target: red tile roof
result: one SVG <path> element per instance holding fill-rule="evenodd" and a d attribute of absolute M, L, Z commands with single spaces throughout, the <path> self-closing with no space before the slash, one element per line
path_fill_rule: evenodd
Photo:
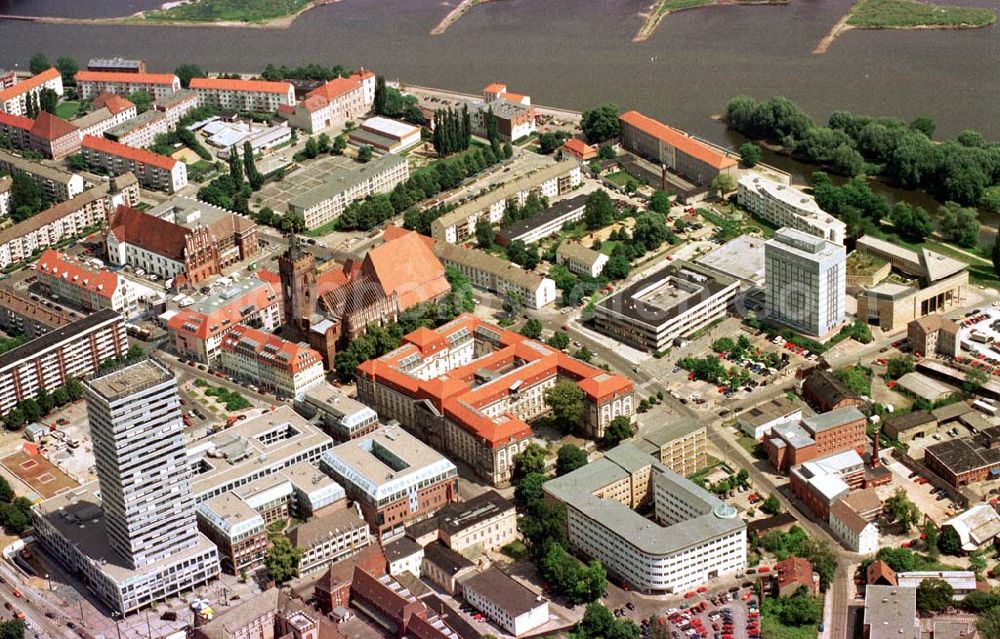
<path fill-rule="evenodd" d="M 0 102 L 5 102 L 11 99 L 41 86 L 45 83 L 56 78 L 60 75 L 59 71 L 53 67 L 46 70 L 28 79 L 21 81 L 9 88 L 0 92 Z"/>
<path fill-rule="evenodd" d="M 506 91 L 506 85 L 499 83 L 492 83 L 488 85 L 483 89 L 483 93 L 497 93 Z"/>
<path fill-rule="evenodd" d="M 35 122 L 28 118 L 21 116 L 0 112 L 0 126 L 8 126 L 24 130 L 29 131 Z"/>
<path fill-rule="evenodd" d="M 778 578 L 779 588 L 784 589 L 787 585 L 800 584 L 812 589 L 813 583 L 813 566 L 808 560 L 794 556 L 777 563 L 773 566 L 773 570 L 778 573 Z"/>
<path fill-rule="evenodd" d="M 729 168 L 737 164 L 736 160 L 705 144 L 696 140 L 683 132 L 644 115 L 636 111 L 630 111 L 618 116 L 621 121 L 640 130 L 717 169 Z"/>
<path fill-rule="evenodd" d="M 46 249 L 39 258 L 34 268 L 43 278 L 48 277 L 60 279 L 104 298 L 111 299 L 117 289 L 119 279 L 117 275 L 105 269 L 95 270 L 87 267 L 76 261 L 72 261 L 54 249 Z"/>
<path fill-rule="evenodd" d="M 256 80 L 226 79 L 214 78 L 193 78 L 190 83 L 190 89 L 195 90 L 199 89 L 218 90 L 246 91 L 287 94 L 292 87 L 291 83 Z"/>
<path fill-rule="evenodd" d="M 361 270 L 371 275 L 377 280 L 387 295 L 398 294 L 400 311 L 406 310 L 421 303 L 435 298 L 449 291 L 450 285 L 445 276 L 445 269 L 421 235 L 412 230 L 401 234 L 393 233 L 393 237 L 378 247 L 369 250 Z"/>
<path fill-rule="evenodd" d="M 108 109 L 114 115 L 126 110 L 136 105 L 124 97 L 111 93 L 101 93 L 91 102 L 90 107 L 93 111 L 103 107 Z"/>
<path fill-rule="evenodd" d="M 51 142 L 79 132 L 79 128 L 72 124 L 63 120 L 48 112 L 42 111 L 37 116 L 30 130 L 32 135 Z"/>
<path fill-rule="evenodd" d="M 266 282 L 262 285 L 254 287 L 242 295 L 232 298 L 223 306 L 216 307 L 209 314 L 185 308 L 168 321 L 168 328 L 177 334 L 186 335 L 202 340 L 225 333 L 244 320 L 242 310 L 249 306 L 259 311 L 279 302 L 275 287 Z"/>
<path fill-rule="evenodd" d="M 306 97 L 321 97 L 327 100 L 333 100 L 352 91 L 361 87 L 360 78 L 353 76 L 349 78 L 343 78 L 339 77 L 319 86 L 308 93 Z"/>
<path fill-rule="evenodd" d="M 136 73 L 116 72 L 84 71 L 77 72 L 76 77 L 77 82 L 123 83 L 136 84 L 165 85 L 171 85 L 178 80 L 176 75 L 168 73 Z"/>
<path fill-rule="evenodd" d="M 179 161 L 144 149 L 139 149 L 98 137 L 85 135 L 82 142 L 83 147 L 107 154 L 128 159 L 143 164 L 157 167 L 171 172 Z"/>
<path fill-rule="evenodd" d="M 251 354 L 260 362 L 272 368 L 277 368 L 295 374 L 317 364 L 323 364 L 320 353 L 303 344 L 298 344 L 284 339 L 276 335 L 240 324 L 231 329 L 222 340 L 221 347 L 223 351 Z"/>
<path fill-rule="evenodd" d="M 143 211 L 120 204 L 111 216 L 109 223 L 109 233 L 113 233 L 119 242 L 135 245 L 172 260 L 180 262 L 184 261 L 187 234 L 188 230 L 184 227 L 148 214 Z"/>
<path fill-rule="evenodd" d="M 598 153 L 596 149 L 577 138 L 571 138 L 564 143 L 563 148 L 568 152 L 579 159 L 584 160 L 588 160 L 597 157 Z"/>

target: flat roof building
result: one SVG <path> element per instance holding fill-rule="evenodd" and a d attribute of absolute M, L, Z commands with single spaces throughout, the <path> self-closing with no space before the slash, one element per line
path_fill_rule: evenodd
<path fill-rule="evenodd" d="M 600 332 L 631 346 L 648 351 L 663 350 L 725 315 L 730 304 L 739 290 L 739 281 L 712 272 L 698 264 L 677 260 L 661 270 L 601 300 L 595 308 L 595 328 Z"/>
<path fill-rule="evenodd" d="M 865 590 L 865 602 L 863 620 L 864 636 L 868 639 L 920 639 L 921 631 L 916 609 L 916 588 L 905 588 L 897 586 L 877 585 L 868 585 Z"/>
<path fill-rule="evenodd" d="M 742 235 L 702 256 L 698 257 L 695 261 L 702 266 L 723 276 L 738 280 L 742 289 L 754 287 L 763 287 L 765 283 L 765 240 L 756 236 Z"/>
<path fill-rule="evenodd" d="M 309 388 L 298 402 L 297 407 L 311 418 L 318 416 L 320 426 L 338 443 L 365 436 L 380 427 L 378 415 L 372 408 L 352 398 L 346 396 L 329 384 L 325 382 Z"/>
<path fill-rule="evenodd" d="M 766 285 L 765 312 L 768 318 L 809 335 L 818 336 L 825 335 L 843 323 L 845 314 L 846 252 L 843 246 L 788 227 L 779 230 L 772 239 L 765 243 L 765 273 Z"/>
<path fill-rule="evenodd" d="M 378 116 L 363 121 L 359 128 L 352 130 L 349 135 L 351 142 L 358 145 L 367 145 L 384 152 L 391 153 L 399 153 L 421 143 L 421 131 L 419 127 L 384 117 Z"/>
<path fill-rule="evenodd" d="M 600 559 L 609 574 L 621 579 L 638 591 L 679 593 L 703 584 L 710 579 L 739 572 L 746 567 L 746 525 L 737 515 L 736 509 L 625 443 L 612 450 L 602 459 L 545 483 L 543 489 L 549 496 L 567 505 L 567 537 L 572 547 L 587 557 Z M 652 497 L 655 519 L 648 519 L 632 509 Z"/>
<path fill-rule="evenodd" d="M 754 173 L 747 173 L 738 180 L 738 203 L 752 213 L 777 227 L 790 227 L 837 244 L 843 244 L 846 233 L 846 224 L 819 208 L 814 198 L 793 187 L 773 181 Z"/>

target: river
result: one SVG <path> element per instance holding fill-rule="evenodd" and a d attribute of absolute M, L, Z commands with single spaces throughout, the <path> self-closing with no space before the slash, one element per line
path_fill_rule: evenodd
<path fill-rule="evenodd" d="M 65 54 L 84 62 L 89 56 L 143 56 L 153 70 L 169 70 L 183 62 L 195 62 L 210 70 L 258 71 L 269 62 L 292 65 L 310 62 L 370 67 L 392 79 L 477 93 L 491 81 L 506 81 L 512 90 L 530 94 L 536 103 L 582 109 L 607 100 L 641 111 L 716 142 L 733 145 L 738 138 L 709 116 L 722 112 L 730 96 L 743 93 L 762 98 L 775 94 L 787 95 L 820 120 L 836 109 L 907 118 L 926 115 L 937 121 L 939 135 L 952 135 L 965 128 L 979 129 L 990 139 L 1000 139 L 1000 77 L 1000 39 L 996 26 L 977 30 L 852 31 L 839 38 L 825 55 L 812 55 L 812 49 L 851 5 L 851 0 L 795 0 L 784 6 L 724 6 L 692 10 L 668 16 L 648 42 L 631 43 L 650 0 L 502 0 L 473 8 L 443 35 L 428 35 L 451 5 L 437 0 L 345 0 L 309 11 L 288 29 L 145 27 L 50 25 L 18 21 L 0 21 L 0 66 L 25 65 L 33 52 L 43 51 L 53 58 Z M 123 15 L 157 6 L 154 0 L 0 0 L 0 12 L 24 15 Z M 1000 0 L 954 0 L 959 3 L 1000 9 Z M 783 160 L 783 169 L 806 176 L 811 168 Z"/>

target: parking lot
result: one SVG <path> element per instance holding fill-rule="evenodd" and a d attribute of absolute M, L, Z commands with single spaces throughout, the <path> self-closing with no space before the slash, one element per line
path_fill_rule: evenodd
<path fill-rule="evenodd" d="M 670 608 L 662 615 L 657 615 L 654 620 L 644 619 L 642 623 L 642 635 L 644 639 L 685 639 L 757 639 L 761 636 L 758 604 L 750 582 L 744 582 L 743 586 L 734 586 L 728 590 L 712 594 L 686 593 L 688 599 L 677 608 Z"/>

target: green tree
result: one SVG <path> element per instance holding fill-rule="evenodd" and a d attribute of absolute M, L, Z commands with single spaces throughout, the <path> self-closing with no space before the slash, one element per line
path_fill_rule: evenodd
<path fill-rule="evenodd" d="M 567 333 L 558 329 L 547 341 L 548 345 L 560 350 L 567 349 L 570 343 L 570 339 Z"/>
<path fill-rule="evenodd" d="M 26 418 L 22 409 L 18 405 L 3 416 L 3 420 L 6 428 L 9 430 L 18 430 L 25 424 Z"/>
<path fill-rule="evenodd" d="M 11 208 L 15 209 L 26 207 L 31 211 L 29 216 L 44 209 L 48 204 L 41 186 L 25 172 L 18 170 L 13 173 L 10 190 Z"/>
<path fill-rule="evenodd" d="M 564 432 L 571 432 L 581 427 L 584 410 L 584 393 L 574 382 L 563 380 L 548 388 L 544 391 L 543 396 L 545 403 L 550 410 L 554 421 Z"/>
<path fill-rule="evenodd" d="M 956 530 L 951 526 L 946 525 L 940 529 L 938 541 L 938 548 L 942 554 L 956 556 L 960 554 L 962 550 L 962 542 Z"/>
<path fill-rule="evenodd" d="M 75 77 L 78 71 L 78 67 L 77 62 L 73 58 L 66 56 L 62 56 L 57 59 L 55 66 L 60 73 L 62 81 L 65 86 L 73 86 L 76 84 Z"/>
<path fill-rule="evenodd" d="M 229 177 L 233 186 L 235 191 L 239 191 L 243 184 L 244 180 L 244 165 L 237 148 L 234 146 L 229 149 L 228 165 L 229 169 Z"/>
<path fill-rule="evenodd" d="M 634 622 L 627 618 L 616 619 L 608 609 L 599 603 L 592 603 L 587 606 L 584 616 L 574 632 L 569 636 L 573 639 L 639 639 L 640 633 L 639 629 Z"/>
<path fill-rule="evenodd" d="M 385 77 L 380 75 L 376 77 L 376 81 L 373 105 L 373 112 L 377 115 L 386 115 L 387 95 Z"/>
<path fill-rule="evenodd" d="M 584 210 L 584 221 L 588 229 L 595 230 L 608 225 L 615 220 L 615 206 L 607 192 L 601 189 L 590 192 L 586 199 Z"/>
<path fill-rule="evenodd" d="M 373 154 L 372 147 L 368 145 L 363 145 L 358 148 L 357 160 L 362 163 L 368 163 L 372 158 Z"/>
<path fill-rule="evenodd" d="M 491 248 L 495 243 L 495 231 L 487 216 L 481 216 L 476 223 L 475 232 L 477 243 L 480 248 Z"/>
<path fill-rule="evenodd" d="M 345 136 L 342 134 L 338 134 L 333 140 L 331 148 L 331 154 L 336 155 L 343 155 L 345 149 L 347 144 Z"/>
<path fill-rule="evenodd" d="M 722 196 L 736 189 L 736 179 L 732 176 L 728 174 L 719 174 L 710 182 L 710 189 L 715 192 L 720 196 Z"/>
<path fill-rule="evenodd" d="M 612 103 L 605 103 L 593 109 L 584 111 L 581 122 L 581 127 L 585 136 L 590 143 L 599 143 L 618 136 L 620 131 L 620 126 L 618 118 L 618 106 Z"/>
<path fill-rule="evenodd" d="M 917 117 L 909 125 L 911 129 L 923 133 L 928 138 L 932 138 L 936 128 L 934 120 L 928 117 Z"/>
<path fill-rule="evenodd" d="M 283 584 L 295 576 L 303 553 L 302 549 L 295 547 L 285 535 L 274 535 L 271 539 L 271 545 L 265 557 L 264 564 L 273 580 L 279 584 Z"/>
<path fill-rule="evenodd" d="M 9 503 L 14 499 L 14 492 L 5 478 L 0 478 L 0 502 Z"/>
<path fill-rule="evenodd" d="M 657 189 L 653 194 L 650 200 L 649 209 L 657 213 L 665 215 L 669 213 L 670 209 L 670 203 L 669 196 L 661 190 Z"/>
<path fill-rule="evenodd" d="M 781 504 L 776 495 L 770 494 L 761 505 L 761 509 L 764 513 L 772 515 L 779 514 L 782 510 Z"/>
<path fill-rule="evenodd" d="M 126 96 L 129 101 L 135 104 L 137 112 L 140 114 L 148 111 L 152 102 L 152 98 L 148 92 L 144 90 L 140 90 L 129 94 Z"/>
<path fill-rule="evenodd" d="M 76 154 L 72 155 L 68 158 L 71 168 L 75 171 L 85 171 L 89 168 L 87 162 L 81 152 Z"/>
<path fill-rule="evenodd" d="M 601 272 L 601 276 L 611 281 L 621 280 L 627 278 L 631 269 L 631 265 L 628 258 L 621 254 L 612 257 L 606 262 Z"/>
<path fill-rule="evenodd" d="M 527 513 L 533 512 L 544 499 L 544 495 L 542 487 L 547 478 L 540 472 L 532 472 L 524 475 L 515 481 L 514 501 L 517 506 Z"/>
<path fill-rule="evenodd" d="M 612 447 L 625 440 L 631 438 L 634 434 L 634 429 L 628 418 L 624 416 L 617 416 L 607 426 L 601 443 L 606 447 Z"/>
<path fill-rule="evenodd" d="M 984 639 L 1000 639 L 1000 606 L 982 612 L 977 618 L 976 622 L 976 626 Z"/>
<path fill-rule="evenodd" d="M 970 394 L 974 394 L 980 391 L 982 387 L 989 379 L 986 373 L 979 369 L 971 369 L 966 372 L 963 384 L 963 390 Z"/>
<path fill-rule="evenodd" d="M 939 532 L 937 527 L 933 521 L 928 520 L 922 528 L 924 539 L 929 557 L 935 561 L 939 555 L 938 543 L 939 537 Z"/>
<path fill-rule="evenodd" d="M 530 474 L 544 474 L 545 470 L 545 464 L 546 450 L 541 446 L 532 442 L 523 450 L 515 455 L 513 459 L 513 467 L 512 478 L 516 482 L 521 478 L 525 477 Z"/>
<path fill-rule="evenodd" d="M 264 177 L 259 171 L 256 166 L 253 148 L 251 142 L 248 140 L 244 142 L 242 159 L 243 163 L 243 168 L 247 179 L 253 191 L 258 191 L 264 185 Z"/>
<path fill-rule="evenodd" d="M 44 54 L 39 52 L 34 54 L 30 59 L 29 64 L 29 69 L 32 74 L 36 75 L 48 69 L 52 66 L 48 59 Z"/>
<path fill-rule="evenodd" d="M 987 567 L 987 563 L 986 558 L 982 550 L 978 550 L 978 549 L 969 554 L 969 567 L 975 574 L 977 579 L 982 579 Z"/>
<path fill-rule="evenodd" d="M 762 152 L 759 146 L 750 142 L 742 144 L 739 148 L 739 152 L 741 161 L 746 168 L 752 168 L 758 164 L 761 158 Z"/>
<path fill-rule="evenodd" d="M 174 73 L 179 79 L 183 88 L 188 88 L 192 79 L 195 78 L 203 78 L 207 76 L 199 65 L 188 63 L 179 65 L 176 69 Z"/>
<path fill-rule="evenodd" d="M 915 371 L 915 361 L 913 357 L 909 355 L 903 355 L 889 359 L 886 366 L 886 374 L 891 379 L 897 379 L 910 372 Z"/>
<path fill-rule="evenodd" d="M 26 625 L 24 621 L 15 619 L 11 620 L 0 622 L 0 639 L 23 639 Z"/>
<path fill-rule="evenodd" d="M 955 242 L 964 247 L 973 247 L 977 245 L 979 234 L 979 226 L 978 215 L 975 209 L 962 206 L 955 202 L 949 201 L 939 208 L 939 222 L 942 232 L 952 237 Z"/>
<path fill-rule="evenodd" d="M 603 144 L 598 147 L 598 158 L 602 160 L 614 160 L 617 156 L 616 152 L 614 148 L 611 144 Z"/>
<path fill-rule="evenodd" d="M 921 515 L 920 511 L 916 504 L 910 500 L 906 492 L 903 488 L 897 488 L 895 492 L 885 501 L 884 510 L 888 521 L 898 523 L 905 534 L 919 522 Z"/>
<path fill-rule="evenodd" d="M 935 578 L 928 578 L 921 581 L 917 588 L 916 595 L 916 604 L 919 611 L 926 613 L 934 613 L 939 612 L 952 605 L 953 601 L 954 589 L 949 583 L 941 579 Z"/>
<path fill-rule="evenodd" d="M 34 422 L 40 419 L 43 415 L 43 411 L 35 399 L 30 398 L 18 403 L 18 405 L 24 413 L 26 421 L 30 422 Z"/>
<path fill-rule="evenodd" d="M 556 475 L 559 476 L 565 475 L 587 464 L 588 462 L 587 455 L 585 451 L 579 447 L 572 444 L 565 444 L 558 450 L 556 464 Z"/>
<path fill-rule="evenodd" d="M 540 321 L 534 318 L 529 318 L 518 332 L 524 336 L 536 340 L 541 338 L 542 330 L 542 325 Z"/>
<path fill-rule="evenodd" d="M 502 304 L 502 308 L 508 315 L 512 317 L 518 314 L 524 307 L 523 298 L 520 292 L 512 289 L 509 289 L 506 293 Z"/>

